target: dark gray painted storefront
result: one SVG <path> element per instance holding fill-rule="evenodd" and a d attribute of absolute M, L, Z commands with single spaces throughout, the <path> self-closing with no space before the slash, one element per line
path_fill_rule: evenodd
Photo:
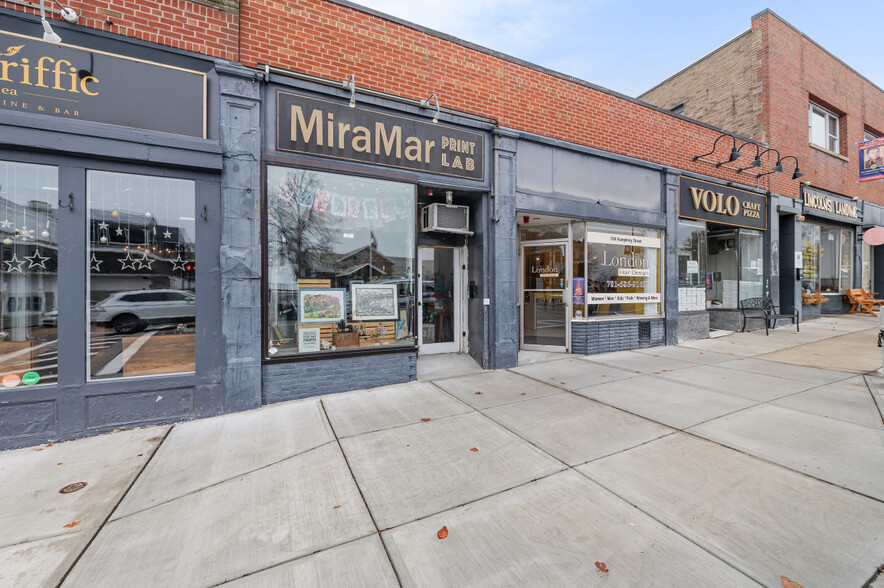
<path fill-rule="evenodd" d="M 512 137 L 500 135 L 498 170 L 513 170 L 514 179 L 498 176 L 497 194 L 499 211 L 505 207 L 507 218 L 500 214 L 495 241 L 496 256 L 495 283 L 506 283 L 510 302 L 520 300 L 518 292 L 511 294 L 518 284 L 518 241 L 516 213 L 527 212 L 556 215 L 561 217 L 652 228 L 664 231 L 662 288 L 664 317 L 606 320 L 576 320 L 571 322 L 571 352 L 582 354 L 592 354 L 640 348 L 677 342 L 677 287 L 672 287 L 665 268 L 677 266 L 676 247 L 676 219 L 666 211 L 675 210 L 678 181 L 677 174 L 665 174 L 662 167 L 641 161 L 528 134 L 512 133 Z M 510 335 L 517 345 L 506 346 L 509 355 L 500 354 L 501 367 L 516 365 L 518 359 L 519 307 L 512 302 L 504 310 L 496 312 L 497 329 Z M 650 324 L 650 338 L 640 337 L 639 326 L 643 321 Z"/>
<path fill-rule="evenodd" d="M 277 90 L 333 101 L 346 105 L 349 99 L 349 93 L 326 85 L 270 74 L 262 89 L 264 99 L 263 136 L 264 153 L 272 158 L 273 165 L 286 165 L 393 180 L 434 187 L 437 193 L 433 200 L 444 202 L 441 191 L 451 188 L 458 196 L 454 203 L 470 205 L 471 227 L 475 234 L 467 238 L 427 234 L 418 234 L 417 245 L 467 245 L 468 279 L 477 283 L 477 295 L 467 303 L 468 341 L 470 353 L 482 367 L 491 368 L 488 338 L 486 334 L 489 330 L 486 307 L 481 303 L 491 285 L 491 275 L 488 270 L 491 251 L 486 247 L 489 221 L 487 212 L 490 187 L 491 163 L 491 140 L 487 133 L 491 127 L 488 123 L 442 114 L 439 122 L 486 133 L 484 158 L 485 164 L 485 177 L 483 181 L 473 181 L 421 172 L 406 171 L 309 155 L 286 153 L 276 149 L 276 108 Z M 349 390 L 407 382 L 416 379 L 417 350 L 412 348 L 323 357 L 265 361 L 256 385 L 263 388 L 263 402 L 275 402 Z M 427 111 L 418 107 L 359 94 L 357 104 L 422 121 L 427 121 Z M 260 326 L 251 331 L 249 343 L 257 345 L 256 356 L 261 362 Z M 260 178 L 260 161 L 247 163 Z M 255 314 L 256 326 L 261 324 L 260 307 Z M 255 243 L 255 254 L 261 259 L 260 244 Z M 260 290 L 252 300 L 262 300 Z M 262 190 L 256 190 L 255 198 L 261 198 Z M 262 267 L 260 262 L 251 267 Z"/>
<path fill-rule="evenodd" d="M 159 49 L 148 44 L 81 29 L 63 30 L 66 43 L 206 72 L 208 81 L 207 140 L 5 110 L 0 111 L 0 159 L 57 166 L 60 194 L 73 193 L 73 211 L 58 208 L 58 292 L 58 384 L 7 389 L 0 392 L 0 449 L 10 448 L 104 432 L 112 429 L 213 415 L 236 408 L 227 404 L 224 380 L 227 363 L 221 318 L 223 305 L 218 293 L 221 289 L 221 246 L 220 207 L 222 148 L 218 141 L 220 105 L 215 61 L 177 51 Z M 181 178 L 195 180 L 196 211 L 206 210 L 206 220 L 196 222 L 197 291 L 195 373 L 87 382 L 83 343 L 87 309 L 84 232 L 86 225 L 86 169 Z M 30 35 L 40 28 L 39 20 L 25 15 L 0 10 L 0 29 Z"/>

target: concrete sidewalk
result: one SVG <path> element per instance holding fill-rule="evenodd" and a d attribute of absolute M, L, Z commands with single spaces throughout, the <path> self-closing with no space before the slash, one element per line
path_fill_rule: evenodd
<path fill-rule="evenodd" d="M 880 376 L 881 349 L 876 347 L 877 318 L 841 315 L 771 332 L 742 333 L 675 346 L 591 356 L 525 353 L 519 368 L 484 373 L 454 357 L 423 363 L 418 382 L 273 405 L 255 411 L 0 453 L 0 586 L 278 586 L 785 586 L 787 579 L 805 586 L 859 587 L 871 580 L 884 560 L 884 378 Z M 87 482 L 83 489 L 63 495 L 58 489 L 75 482 Z"/>

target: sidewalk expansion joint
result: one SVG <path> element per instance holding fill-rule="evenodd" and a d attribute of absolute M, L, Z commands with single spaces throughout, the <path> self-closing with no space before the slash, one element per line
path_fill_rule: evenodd
<path fill-rule="evenodd" d="M 651 440 L 641 444 L 616 452 L 610 455 L 615 455 L 670 436 L 676 432 L 681 432 L 691 436 L 726 448 L 737 452 L 741 454 L 798 474 L 813 480 L 821 482 L 877 502 L 884 502 L 884 500 L 874 497 L 853 489 L 845 487 L 836 483 L 816 477 L 806 472 L 792 468 L 776 462 L 747 452 L 739 448 L 730 446 L 714 440 L 703 437 L 696 433 L 689 430 L 704 423 L 719 419 L 729 415 L 741 412 L 791 396 L 831 384 L 822 384 L 807 389 L 795 392 L 773 399 L 759 402 L 750 406 L 698 423 L 684 429 L 680 429 L 672 426 L 606 403 L 580 395 L 573 391 L 565 390 L 565 391 L 580 397 L 587 401 L 596 402 L 603 405 L 666 427 L 673 429 L 674 432 Z M 491 421 L 512 432 L 509 428 L 499 423 L 481 411 L 478 411 Z M 515 434 L 548 455 L 549 453 L 536 446 L 533 442 L 523 437 L 517 433 L 513 432 Z M 712 390 L 704 387 L 704 389 L 726 395 L 735 396 L 735 395 L 716 390 Z M 531 376 L 524 376 L 538 382 L 545 383 Z M 589 463 L 604 458 L 600 457 L 584 463 Z M 559 458 L 551 455 L 555 459 L 563 463 Z M 845 379 L 856 376 L 855 373 Z M 661 375 L 656 377 L 667 379 Z M 589 386 L 585 388 L 590 388 L 593 386 Z"/>
<path fill-rule="evenodd" d="M 400 587 L 402 586 L 402 582 L 385 541 L 384 540 L 380 529 L 362 490 L 350 464 L 349 459 L 341 444 L 340 439 L 328 414 L 326 408 L 321 398 L 319 404 L 332 431 L 333 435 L 353 481 L 367 511 L 374 527 L 381 541 L 382 546 Z"/>
<path fill-rule="evenodd" d="M 165 441 L 174 429 L 176 425 L 171 425 L 153 451 L 122 494 L 116 504 L 110 510 L 108 514 L 104 519 L 97 527 L 95 532 L 62 576 L 55 588 L 60 588 L 86 552 L 108 522 L 116 510 L 128 494 L 131 489 L 160 450 Z"/>
<path fill-rule="evenodd" d="M 215 584 L 211 584 L 209 588 L 214 588 L 226 584 L 285 565 L 314 556 L 318 554 L 338 548 L 377 535 L 377 532 L 372 532 L 328 547 L 281 561 L 260 569 L 248 572 L 234 578 L 229 578 Z"/>
<path fill-rule="evenodd" d="M 333 440 L 329 440 L 321 444 L 271 462 L 250 470 L 247 470 L 238 474 L 197 489 L 168 499 L 110 520 L 111 524 L 119 521 L 168 504 L 186 497 L 194 495 L 209 489 L 217 487 L 251 475 L 255 473 L 277 465 L 286 461 L 302 456 L 336 442 Z"/>

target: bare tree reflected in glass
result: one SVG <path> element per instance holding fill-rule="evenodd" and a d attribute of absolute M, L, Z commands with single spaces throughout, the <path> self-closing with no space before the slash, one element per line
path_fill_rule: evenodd
<path fill-rule="evenodd" d="M 286 260 L 295 275 L 303 277 L 325 275 L 334 275 L 335 246 L 340 230 L 340 219 L 331 215 L 328 210 L 323 211 L 321 204 L 317 204 L 317 198 L 323 198 L 322 184 L 315 172 L 300 170 L 293 170 L 288 173 L 278 189 L 278 197 L 268 211 L 268 219 L 271 229 L 277 232 L 277 237 L 274 241 L 278 254 Z"/>

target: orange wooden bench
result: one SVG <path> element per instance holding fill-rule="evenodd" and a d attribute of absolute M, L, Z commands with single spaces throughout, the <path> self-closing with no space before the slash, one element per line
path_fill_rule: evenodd
<path fill-rule="evenodd" d="M 884 304 L 884 300 L 874 298 L 875 293 L 869 293 L 860 287 L 855 289 L 845 289 L 845 295 L 848 301 L 852 306 L 848 314 L 858 313 L 865 314 L 869 314 L 873 316 L 877 316 L 873 309 L 877 306 L 880 309 L 881 304 Z"/>

